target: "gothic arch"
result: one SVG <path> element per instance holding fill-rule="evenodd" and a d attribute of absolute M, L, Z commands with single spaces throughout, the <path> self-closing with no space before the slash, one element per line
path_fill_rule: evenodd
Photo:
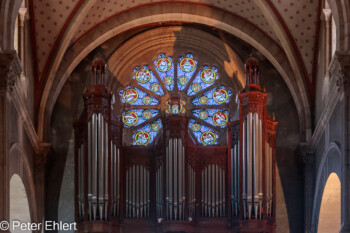
<path fill-rule="evenodd" d="M 311 227 L 311 233 L 317 233 L 319 215 L 320 209 L 323 193 L 327 180 L 331 173 L 335 173 L 339 177 L 341 177 L 341 152 L 339 146 L 336 142 L 332 142 L 327 149 L 323 155 L 319 166 L 318 173 L 316 180 L 314 199 L 313 205 L 313 209 Z"/>
<path fill-rule="evenodd" d="M 6 1 L 1 1 L 0 10 L 0 49 L 6 50 L 10 50 L 14 49 L 14 43 L 13 45 L 14 37 L 14 30 L 16 19 L 18 15 L 18 11 L 20 7 L 23 0 L 4 0 Z"/>
<path fill-rule="evenodd" d="M 10 218 L 10 222 L 17 221 L 23 222 L 24 223 L 31 222 L 31 216 L 29 208 L 29 203 L 28 201 L 26 189 L 25 189 L 23 181 L 19 175 L 15 173 L 10 179 L 10 209 L 9 214 Z"/>
<path fill-rule="evenodd" d="M 328 178 L 325 186 L 320 207 L 320 211 L 319 216 L 317 233 L 326 233 L 335 231 L 339 231 L 341 227 L 341 186 L 340 179 L 335 173 L 331 173 Z"/>
<path fill-rule="evenodd" d="M 342 51 L 346 52 L 350 50 L 350 2 L 346 0 L 331 0 L 333 1 L 329 1 L 329 4 L 335 21 L 337 32 L 337 46 L 336 50 L 338 51 Z"/>
<path fill-rule="evenodd" d="M 9 162 L 9 177 L 11 177 L 15 174 L 18 174 L 21 179 L 22 179 L 28 199 L 29 208 L 30 212 L 31 220 L 33 222 L 38 222 L 37 215 L 37 207 L 35 198 L 35 194 L 34 179 L 32 171 L 31 171 L 28 159 L 24 152 L 24 151 L 19 143 L 16 143 L 11 146 L 9 154 L 10 161 Z"/>
<path fill-rule="evenodd" d="M 254 47 L 266 57 L 276 68 L 282 76 L 291 92 L 298 111 L 299 117 L 301 136 L 301 140 L 304 141 L 308 139 L 311 133 L 311 123 L 310 104 L 308 96 L 307 88 L 299 76 L 294 76 L 294 72 L 284 51 L 270 38 L 251 24 L 236 16 L 217 9 L 199 5 L 194 8 L 184 3 L 178 3 L 169 7 L 169 3 L 162 3 L 164 4 L 150 5 L 127 12 L 123 13 L 123 17 L 114 17 L 94 28 L 76 42 L 68 49 L 59 63 L 55 64 L 58 68 L 54 75 L 50 75 L 47 80 L 40 103 L 38 124 L 38 132 L 40 140 L 45 140 L 52 110 L 62 87 L 70 74 L 83 58 L 87 56 L 91 51 L 104 42 L 111 38 L 129 30 L 149 25 L 159 25 L 159 22 L 185 22 L 202 24 L 217 28 L 239 37 Z"/>

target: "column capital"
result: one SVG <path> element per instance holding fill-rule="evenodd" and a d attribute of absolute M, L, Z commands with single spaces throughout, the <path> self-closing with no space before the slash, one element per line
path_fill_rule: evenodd
<path fill-rule="evenodd" d="M 344 54 L 337 52 L 336 52 L 333 57 L 329 68 L 331 79 L 335 80 L 336 86 L 338 87 L 338 91 L 342 92 L 346 90 L 350 90 L 350 55 L 348 54 Z"/>
<path fill-rule="evenodd" d="M 331 9 L 324 9 L 322 10 L 323 14 L 321 19 L 327 22 L 329 22 L 331 18 L 332 14 L 332 13 Z"/>
<path fill-rule="evenodd" d="M 21 63 L 15 50 L 10 50 L 6 51 L 0 52 L 0 90 L 7 90 L 11 92 L 12 92 L 13 89 L 22 70 Z"/>

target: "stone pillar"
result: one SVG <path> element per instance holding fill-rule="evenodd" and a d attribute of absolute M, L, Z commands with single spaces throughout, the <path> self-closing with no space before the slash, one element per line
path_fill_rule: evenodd
<path fill-rule="evenodd" d="M 350 55 L 347 55 L 336 52 L 332 60 L 332 63 L 330 68 L 331 80 L 333 82 L 337 85 L 339 92 L 342 94 L 343 112 L 342 116 L 343 120 L 343 129 L 342 136 L 343 139 L 341 143 L 342 160 L 341 162 L 342 166 L 341 183 L 341 220 L 342 224 L 341 233 L 350 233 Z"/>
<path fill-rule="evenodd" d="M 329 67 L 331 59 L 332 47 L 332 18 L 332 14 L 330 9 L 323 9 L 323 16 L 322 18 L 324 22 L 324 38 L 323 36 L 324 44 L 323 48 L 324 54 L 324 69 L 323 71 L 324 75 L 323 88 L 323 101 L 325 105 L 328 100 L 329 92 L 329 81 L 330 77 L 329 72 Z"/>
<path fill-rule="evenodd" d="M 305 144 L 301 144 L 299 148 L 298 152 L 303 165 L 304 195 L 304 231 L 305 233 L 310 232 L 312 232 L 312 217 L 314 189 L 314 182 L 315 178 L 314 169 L 315 168 L 314 163 L 315 159 L 314 158 L 314 154 L 309 152 L 308 146 Z"/>
<path fill-rule="evenodd" d="M 22 75 L 25 75 L 26 69 L 26 53 L 25 55 L 26 49 L 26 22 L 29 17 L 28 16 L 27 12 L 27 8 L 21 7 L 19 10 L 19 31 L 18 35 L 19 43 L 19 56 L 22 63 L 23 70 L 22 71 Z"/>
<path fill-rule="evenodd" d="M 35 173 L 34 180 L 35 184 L 36 202 L 37 208 L 38 222 L 42 224 L 45 220 L 45 178 L 46 170 L 47 156 L 51 146 L 51 144 L 47 143 L 41 143 L 40 146 L 39 150 L 35 154 Z"/>
<path fill-rule="evenodd" d="M 331 61 L 332 45 L 332 13 L 330 9 L 323 9 L 324 31 L 324 65 L 324 70 L 325 76 L 328 76 L 328 69 Z"/>
<path fill-rule="evenodd" d="M 16 82 L 21 72 L 21 65 L 15 50 L 9 51 L 4 51 L 0 53 L 0 222 L 5 220 L 9 220 L 9 154 L 9 142 L 7 137 L 11 120 L 10 121 L 11 117 L 8 110 L 11 99 L 11 93 Z"/>

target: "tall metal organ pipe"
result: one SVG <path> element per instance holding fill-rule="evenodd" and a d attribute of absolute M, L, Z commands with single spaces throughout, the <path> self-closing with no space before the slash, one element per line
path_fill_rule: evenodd
<path fill-rule="evenodd" d="M 245 64 L 246 82 L 246 86 L 238 95 L 238 99 L 239 108 L 235 117 L 238 123 L 234 123 L 232 127 L 233 135 L 240 135 L 231 141 L 231 195 L 232 205 L 231 209 L 234 216 L 240 216 L 242 220 L 248 220 L 252 219 L 259 220 L 264 220 L 268 217 L 268 223 L 273 230 L 275 221 L 274 208 L 275 192 L 274 194 L 275 179 L 275 139 L 277 124 L 274 118 L 271 118 L 266 109 L 267 93 L 261 89 L 259 82 L 259 63 L 255 58 L 250 57 Z"/>
<path fill-rule="evenodd" d="M 150 202 L 149 176 L 149 172 L 144 166 L 136 164 L 129 168 L 126 172 L 126 181 L 125 214 L 125 218 L 149 218 Z"/>
<path fill-rule="evenodd" d="M 226 175 L 225 170 L 220 167 L 219 165 L 215 164 L 209 164 L 202 172 L 201 176 L 202 178 L 202 218 L 218 218 L 226 216 L 226 187 L 225 183 L 226 179 Z"/>
<path fill-rule="evenodd" d="M 185 158 L 184 149 L 181 138 L 170 138 L 168 144 L 166 148 L 166 188 L 166 204 L 167 216 L 166 214 L 168 220 L 184 220 L 185 200 Z"/>
<path fill-rule="evenodd" d="M 263 174 L 262 171 L 262 159 L 263 155 L 262 150 L 262 124 L 257 113 L 248 113 L 246 119 L 243 123 L 243 180 L 242 178 L 243 186 L 243 208 L 244 218 L 250 219 L 254 217 L 256 219 L 262 219 L 262 202 L 263 198 L 262 181 Z M 233 183 L 236 184 L 237 182 Z"/>
<path fill-rule="evenodd" d="M 110 216 L 119 216 L 120 200 L 120 132 L 121 126 L 114 114 L 111 105 L 112 95 L 105 86 L 105 77 L 106 63 L 100 58 L 93 60 L 92 67 L 93 83 L 83 95 L 84 103 L 84 110 L 79 119 L 75 124 L 75 139 L 78 143 L 77 153 L 75 162 L 77 166 L 76 174 L 77 178 L 76 191 L 78 206 L 77 218 L 78 224 L 84 221 L 109 220 Z"/>

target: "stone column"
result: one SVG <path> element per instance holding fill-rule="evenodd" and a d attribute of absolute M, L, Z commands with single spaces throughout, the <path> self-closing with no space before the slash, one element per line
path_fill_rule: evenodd
<path fill-rule="evenodd" d="M 342 100 L 343 112 L 342 116 L 343 120 L 343 132 L 339 132 L 342 136 L 343 139 L 341 143 L 342 160 L 341 162 L 342 166 L 341 183 L 341 220 L 342 224 L 341 233 L 350 233 L 350 55 L 343 54 L 336 52 L 332 60 L 332 66 L 330 67 L 331 81 L 337 86 L 339 91 L 342 95 L 341 102 Z"/>
<path fill-rule="evenodd" d="M 37 208 L 38 222 L 42 224 L 45 220 L 45 178 L 46 170 L 47 156 L 51 146 L 51 144 L 47 143 L 41 143 L 40 146 L 39 151 L 36 152 L 34 157 L 35 161 L 35 173 L 34 180 L 35 184 L 36 202 Z"/>
<path fill-rule="evenodd" d="M 330 9 L 323 9 L 324 31 L 324 48 L 323 46 L 324 52 L 324 64 L 325 62 L 324 70 L 325 76 L 328 76 L 328 69 L 331 61 L 332 45 L 332 37 L 331 39 L 332 33 L 332 13 Z"/>
<path fill-rule="evenodd" d="M 314 169 L 315 168 L 314 163 L 315 159 L 314 158 L 315 154 L 308 152 L 310 151 L 307 145 L 303 144 L 299 146 L 298 152 L 303 165 L 304 195 L 304 232 L 312 232 L 312 212 L 313 204 L 314 186 L 314 182 L 315 178 Z"/>
<path fill-rule="evenodd" d="M 329 92 L 329 81 L 330 77 L 329 72 L 329 67 L 331 59 L 332 47 L 332 38 L 331 40 L 332 34 L 332 14 L 330 9 L 323 9 L 323 16 L 322 18 L 324 22 L 324 39 L 323 37 L 324 43 L 323 49 L 324 53 L 324 61 L 323 59 L 324 64 L 324 68 L 323 73 L 324 73 L 323 90 L 323 101 L 325 104 L 328 100 Z"/>
<path fill-rule="evenodd" d="M 23 71 L 22 69 L 22 75 L 25 75 L 26 69 L 26 53 L 25 55 L 26 49 L 26 22 L 29 17 L 28 16 L 27 12 L 27 8 L 21 7 L 19 10 L 19 34 L 18 32 L 19 38 L 19 53 L 20 59 L 22 62 Z"/>
<path fill-rule="evenodd" d="M 9 156 L 9 142 L 7 136 L 9 131 L 9 127 L 11 122 L 11 117 L 8 110 L 11 99 L 11 93 L 16 82 L 21 72 L 21 66 L 16 51 L 13 50 L 9 51 L 4 51 L 0 53 L 0 222 L 5 220 L 9 220 Z"/>

